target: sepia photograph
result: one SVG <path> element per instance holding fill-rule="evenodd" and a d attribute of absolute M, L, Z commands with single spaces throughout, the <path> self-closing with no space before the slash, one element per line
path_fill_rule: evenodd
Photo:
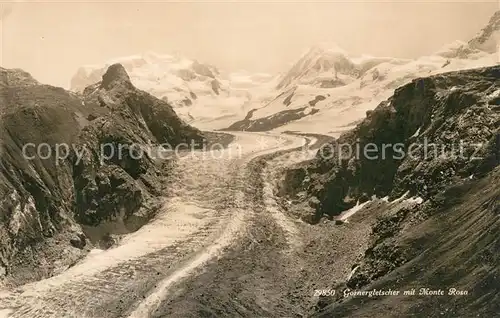
<path fill-rule="evenodd" d="M 491 318 L 500 316 L 500 0 L 310 0 L 0 0 L 0 318 L 404 318 Z"/>

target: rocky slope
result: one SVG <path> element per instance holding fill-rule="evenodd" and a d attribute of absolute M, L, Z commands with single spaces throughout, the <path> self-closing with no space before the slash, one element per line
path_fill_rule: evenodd
<path fill-rule="evenodd" d="M 158 164 L 148 156 L 130 156 L 131 152 L 123 151 L 124 155 L 118 156 L 117 148 L 121 146 L 125 148 L 134 143 L 146 147 L 161 143 L 177 144 L 181 142 L 193 140 L 201 143 L 202 136 L 199 131 L 187 125 L 178 118 L 170 105 L 134 87 L 123 67 L 117 64 L 111 66 L 103 76 L 101 82 L 85 90 L 83 95 L 72 93 L 60 88 L 40 84 L 28 74 L 20 70 L 0 69 L 1 150 L 0 154 L 1 234 L 0 260 L 2 283 L 15 285 L 46 277 L 65 269 L 85 254 L 93 245 L 100 244 L 107 245 L 112 235 L 134 230 L 154 213 L 153 198 L 159 195 L 161 174 Z M 60 156 L 56 157 L 57 148 Z"/>
<path fill-rule="evenodd" d="M 425 199 L 435 195 L 456 178 L 483 175 L 484 171 L 492 168 L 494 152 L 491 147 L 496 147 L 498 129 L 500 93 L 498 77 L 500 66 L 495 67 L 448 73 L 431 77 L 417 79 L 395 91 L 394 96 L 383 102 L 373 111 L 368 112 L 366 119 L 320 152 L 315 160 L 307 165 L 308 179 L 299 167 L 296 176 L 302 176 L 307 181 L 300 186 L 319 199 L 321 203 L 316 211 L 316 218 L 326 215 L 332 216 L 355 205 L 357 201 L 363 202 L 374 196 L 395 198 L 409 191 L 411 195 L 417 195 Z M 366 145 L 376 150 L 363 156 Z M 470 160 L 472 154 L 486 159 Z M 356 149 L 360 149 L 360 156 L 356 155 Z M 294 179 L 293 170 L 290 177 Z M 411 144 L 414 148 L 408 149 Z"/>
<path fill-rule="evenodd" d="M 362 118 L 367 110 L 375 108 L 379 103 L 392 95 L 394 89 L 416 78 L 452 71 L 496 65 L 498 61 L 497 46 L 500 15 L 497 11 L 483 30 L 468 43 L 457 41 L 441 48 L 428 56 L 423 56 L 413 60 L 387 57 L 353 56 L 333 45 L 323 45 L 312 48 L 302 56 L 292 68 L 280 77 L 274 97 L 262 103 L 253 102 L 247 115 L 230 126 L 229 129 L 255 131 L 277 130 L 305 131 L 331 135 L 338 137 L 339 133 L 353 127 L 353 122 Z M 322 100 L 317 102 L 319 96 Z"/>
<path fill-rule="evenodd" d="M 494 251 L 500 242 L 495 234 L 499 229 L 499 212 L 500 116 L 500 66 L 447 73 L 418 79 L 397 89 L 392 97 L 383 102 L 353 129 L 320 150 L 315 159 L 290 169 L 287 173 L 282 192 L 287 194 L 294 204 L 288 207 L 290 212 L 311 223 L 317 223 L 321 218 L 338 219 L 348 211 L 378 215 L 378 220 L 372 229 L 370 246 L 353 266 L 354 270 L 345 283 L 337 286 L 339 293 L 342 288 L 393 289 L 429 288 L 447 290 L 453 288 L 469 291 L 470 296 L 463 298 L 447 295 L 439 298 L 412 296 L 404 299 L 406 306 L 399 306 L 402 299 L 394 296 L 368 298 L 356 297 L 321 299 L 317 308 L 320 316 L 365 316 L 374 311 L 385 317 L 415 314 L 455 316 L 469 316 L 473 313 L 490 314 L 498 310 L 498 295 L 495 291 L 499 270 Z"/>

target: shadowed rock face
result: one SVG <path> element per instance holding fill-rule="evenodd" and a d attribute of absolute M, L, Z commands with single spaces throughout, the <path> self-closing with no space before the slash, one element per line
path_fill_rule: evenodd
<path fill-rule="evenodd" d="M 101 105 L 111 110 L 110 115 L 98 118 L 82 131 L 79 137 L 79 144 L 84 144 L 94 151 L 75 166 L 78 172 L 76 179 L 77 198 L 77 216 L 84 225 L 96 226 L 105 221 L 109 221 L 119 216 L 130 216 L 139 210 L 149 191 L 156 194 L 159 190 L 155 176 L 159 173 L 152 159 L 147 156 L 139 157 L 125 150 L 125 154 L 119 157 L 120 149 L 132 149 L 134 143 L 149 146 L 167 143 L 175 147 L 180 143 L 202 142 L 202 136 L 200 132 L 184 123 L 167 103 L 133 87 L 127 74 L 121 65 L 117 64 L 110 67 L 96 91 L 87 90 L 84 97 L 90 101 L 97 99 Z M 102 167 L 97 161 L 101 145 L 106 145 L 108 158 Z"/>
<path fill-rule="evenodd" d="M 391 289 L 402 290 L 426 287 L 437 289 L 455 288 L 468 290 L 470 295 L 461 298 L 446 296 L 441 297 L 417 296 L 404 298 L 405 306 L 401 307 L 401 297 L 390 296 L 383 298 L 354 297 L 342 302 L 337 302 L 341 297 L 324 298 L 318 303 L 317 315 L 323 317 L 365 316 L 376 310 L 381 316 L 394 315 L 400 316 L 417 315 L 436 316 L 444 313 L 448 316 L 488 315 L 498 311 L 498 294 L 495 287 L 499 282 L 498 258 L 493 251 L 500 243 L 497 233 L 500 229 L 499 215 L 500 113 L 500 66 L 449 73 L 415 80 L 397 90 L 390 99 L 382 103 L 351 131 L 344 134 L 310 162 L 295 167 L 287 173 L 286 179 L 293 189 L 283 187 L 294 199 L 303 200 L 302 218 L 314 224 L 324 216 L 333 217 L 373 196 L 388 197 L 389 203 L 378 200 L 366 206 L 363 213 L 374 213 L 380 217 L 372 229 L 371 244 L 357 264 L 352 264 L 356 269 L 349 279 L 337 289 Z M 369 143 L 377 145 L 379 156 L 383 145 L 401 144 L 406 151 L 414 144 L 413 156 L 397 154 L 392 147 L 388 148 L 384 158 L 348 155 L 344 145 L 350 145 L 354 149 L 359 144 L 361 150 Z M 422 203 L 402 200 L 390 203 L 405 193 L 407 198 L 418 196 Z M 437 154 L 425 143 L 442 146 Z M 324 159 L 334 149 L 334 155 Z"/>
<path fill-rule="evenodd" d="M 19 284 L 51 275 L 74 262 L 104 236 L 109 236 L 110 232 L 88 231 L 105 223 L 122 222 L 129 231 L 136 230 L 141 222 L 127 225 L 128 219 L 138 213 L 145 220 L 154 214 L 154 197 L 160 194 L 160 177 L 162 172 L 152 159 L 147 156 L 136 159 L 126 153 L 121 156 L 113 156 L 105 160 L 100 156 L 102 144 L 109 144 L 106 150 L 115 152 L 120 145 L 125 146 L 136 143 L 144 146 L 162 143 L 176 144 L 193 140 L 200 142 L 202 137 L 200 132 L 181 121 L 169 105 L 134 87 L 122 66 L 117 64 L 110 67 L 103 77 L 103 81 L 86 89 L 83 96 L 66 91 L 60 88 L 40 84 L 27 73 L 20 70 L 0 69 L 1 150 L 0 155 L 0 238 L 0 273 L 6 283 Z M 54 150 L 60 144 L 67 144 L 70 148 L 67 159 L 56 160 Z M 52 154 L 45 159 L 36 154 L 36 148 L 42 144 L 42 155 L 52 148 Z M 77 151 L 83 151 L 83 157 L 78 160 Z M 22 147 L 28 144 L 33 144 L 26 149 L 25 156 Z"/>
<path fill-rule="evenodd" d="M 233 124 L 229 127 L 223 130 L 232 131 L 246 131 L 255 132 L 268 131 L 276 128 L 288 123 L 316 113 L 318 110 L 313 108 L 309 109 L 306 107 L 301 108 L 282 111 L 273 115 L 257 119 L 250 119 L 250 118 L 255 110 L 249 112 L 246 118 Z M 318 102 L 314 99 L 314 103 Z"/>
<path fill-rule="evenodd" d="M 114 64 L 109 67 L 107 71 L 102 77 L 101 88 L 108 90 L 114 87 L 121 86 L 127 89 L 132 89 L 132 87 L 129 76 L 124 68 L 121 64 Z"/>
<path fill-rule="evenodd" d="M 248 131 L 255 132 L 268 131 L 279 127 L 308 116 L 316 114 L 319 110 L 315 108 L 316 104 L 326 99 L 326 97 L 322 95 L 318 95 L 307 103 L 305 103 L 301 108 L 287 109 L 271 115 L 259 118 L 254 118 L 254 113 L 259 109 L 253 109 L 249 111 L 244 119 L 236 122 L 224 130 L 232 131 Z M 278 98 L 284 95 L 289 95 L 281 102 L 287 107 L 291 104 L 295 93 L 295 88 L 279 95 Z"/>
<path fill-rule="evenodd" d="M 495 151 L 500 115 L 498 102 L 500 66 L 487 68 L 449 73 L 426 78 L 417 79 L 395 91 L 394 96 L 382 103 L 373 111 L 353 130 L 346 133 L 333 143 L 324 148 L 324 156 L 319 156 L 308 166 L 300 169 L 307 169 L 308 181 L 301 187 L 321 202 L 315 216 L 335 215 L 356 203 L 359 199 L 373 196 L 397 198 L 408 190 L 410 195 L 418 195 L 425 199 L 431 198 L 457 179 L 468 177 L 483 175 L 495 167 Z M 378 150 L 365 156 L 363 150 L 367 144 L 374 144 Z M 412 156 L 402 156 L 397 149 L 402 149 L 406 152 L 412 148 Z M 361 156 L 355 156 L 355 152 L 348 154 L 348 148 L 361 150 Z M 478 148 L 476 155 L 481 160 L 469 160 L 476 148 Z M 443 147 L 445 156 L 435 156 L 435 148 L 440 152 Z M 334 150 L 333 156 L 328 156 L 327 150 Z M 426 152 L 424 147 L 426 143 L 437 147 L 428 146 Z M 464 158 L 460 158 L 461 144 Z"/>
<path fill-rule="evenodd" d="M 380 317 L 390 316 L 407 317 L 411 316 L 442 317 L 483 317 L 494 316 L 498 313 L 500 296 L 498 292 L 500 274 L 498 249 L 500 245 L 498 234 L 500 227 L 499 211 L 500 207 L 500 169 L 498 167 L 482 179 L 464 181 L 451 187 L 442 193 L 441 202 L 427 202 L 414 208 L 406 209 L 394 204 L 383 207 L 392 212 L 383 214 L 373 229 L 371 245 L 357 265 L 355 273 L 347 282 L 348 289 L 383 290 L 416 291 L 414 296 L 392 296 L 371 298 L 365 297 L 353 297 L 341 302 L 331 298 L 322 299 L 314 317 L 338 317 L 367 316 L 376 311 Z M 443 291 L 443 296 L 432 296 L 420 295 L 422 288 Z M 466 294 L 453 293 L 453 289 L 466 292 Z"/>

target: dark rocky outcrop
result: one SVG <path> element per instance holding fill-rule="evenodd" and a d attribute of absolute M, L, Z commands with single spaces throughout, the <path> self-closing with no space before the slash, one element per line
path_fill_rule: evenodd
<path fill-rule="evenodd" d="M 218 95 L 220 94 L 221 89 L 221 85 L 219 81 L 215 79 L 211 81 L 211 87 L 215 94 Z"/>
<path fill-rule="evenodd" d="M 319 83 L 319 87 L 322 88 L 334 88 L 344 86 L 347 84 L 345 82 L 337 78 L 332 78 L 334 79 L 322 80 Z"/>
<path fill-rule="evenodd" d="M 122 222 L 127 228 L 127 220 L 133 219 L 135 223 L 128 226 L 129 231 L 136 230 L 140 224 L 136 221 L 138 217 L 146 219 L 154 214 L 153 198 L 161 193 L 160 180 L 162 172 L 158 163 L 147 155 L 135 157 L 129 147 L 136 144 L 145 149 L 164 142 L 173 145 L 193 140 L 200 144 L 203 137 L 199 131 L 187 125 L 179 119 L 169 104 L 135 88 L 121 65 L 117 64 L 110 67 L 100 82 L 87 88 L 83 95 L 72 93 L 60 88 L 40 84 L 25 72 L 18 70 L 0 69 L 1 150 L 0 155 L 0 219 L 0 234 L 2 241 L 0 248 L 0 266 L 6 283 L 19 284 L 51 275 L 76 261 L 104 236 L 112 234 L 112 226 L 104 232 L 94 230 L 104 223 Z M 56 160 L 55 150 L 60 149 L 63 158 Z M 123 155 L 119 156 L 118 151 L 121 146 Z M 24 145 L 29 145 L 23 155 Z M 35 153 L 38 146 L 42 153 Z"/>
<path fill-rule="evenodd" d="M 198 61 L 194 61 L 192 64 L 192 70 L 198 74 L 209 77 L 215 79 L 215 77 L 214 73 L 217 74 L 218 74 L 218 72 L 215 68 L 205 64 L 199 63 Z"/>
<path fill-rule="evenodd" d="M 322 95 L 317 95 L 314 100 L 309 101 L 309 105 L 312 106 L 316 106 L 317 103 L 326 99 L 326 97 Z"/>
<path fill-rule="evenodd" d="M 483 317 L 494 316 L 500 311 L 498 287 L 500 283 L 500 272 L 498 250 L 500 243 L 498 236 L 500 229 L 500 220 L 498 212 L 500 208 L 500 170 L 498 166 L 484 178 L 471 180 L 456 185 L 443 192 L 442 198 L 447 200 L 438 205 L 428 201 L 421 206 L 408 210 L 402 209 L 391 215 L 382 216 L 373 230 L 371 247 L 367 250 L 355 272 L 345 286 L 350 289 L 379 290 L 398 290 L 401 294 L 397 296 L 375 297 L 350 297 L 341 301 L 324 298 L 314 317 L 333 317 L 369 316 L 375 312 L 381 316 L 391 316 L 406 317 L 414 316 L 437 317 Z M 425 295 L 425 289 L 432 291 L 442 290 L 442 296 Z M 415 294 L 406 296 L 402 293 L 413 290 Z"/>
<path fill-rule="evenodd" d="M 77 210 L 77 218 L 82 224 L 93 226 L 119 217 L 125 219 L 138 211 L 149 193 L 158 194 L 159 188 L 155 185 L 156 177 L 159 173 L 152 158 L 147 155 L 139 156 L 138 153 L 159 144 L 167 143 L 173 146 L 193 141 L 201 145 L 202 139 L 200 132 L 187 125 L 177 117 L 170 105 L 148 94 L 133 87 L 125 70 L 121 65 L 115 64 L 109 68 L 97 90 L 92 92 L 88 91 L 84 92 L 86 100 L 98 100 L 101 105 L 111 110 L 111 114 L 97 119 L 80 133 L 78 143 L 91 150 L 92 156 L 90 153 L 75 165 L 75 183 Z M 99 156 L 102 148 L 105 152 L 104 166 Z M 144 149 L 133 149 L 134 144 L 142 144 Z"/>
<path fill-rule="evenodd" d="M 294 98 L 294 93 L 292 90 L 292 93 L 284 99 L 283 104 L 286 106 L 290 106 L 290 105 L 292 101 L 293 96 Z"/>
<path fill-rule="evenodd" d="M 234 123 L 230 126 L 223 130 L 232 131 L 248 131 L 255 132 L 268 131 L 276 128 L 291 122 L 314 114 L 318 112 L 316 108 L 302 107 L 297 109 L 285 110 L 277 113 L 266 117 L 255 119 L 251 119 L 252 115 L 257 110 L 253 110 L 248 113 L 245 119 Z"/>

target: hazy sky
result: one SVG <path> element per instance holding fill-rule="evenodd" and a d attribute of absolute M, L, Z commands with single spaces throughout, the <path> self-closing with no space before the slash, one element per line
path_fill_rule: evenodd
<path fill-rule="evenodd" d="M 335 42 L 350 53 L 405 57 L 413 57 L 433 52 L 445 44 L 458 39 L 466 41 L 485 26 L 492 14 L 499 9 L 498 1 L 482 2 L 457 2 L 359 1 L 355 2 L 339 1 L 196 1 L 182 2 L 152 1 L 147 3 L 127 1 L 118 2 L 78 1 L 11 2 L 1 4 L 0 15 L 2 19 L 0 66 L 11 68 L 20 66 L 42 82 L 66 87 L 78 67 L 87 64 L 100 64 L 111 58 L 151 51 L 162 53 L 177 53 L 212 64 L 226 71 L 245 69 L 249 71 L 274 73 L 286 70 L 306 48 L 320 42 Z"/>

